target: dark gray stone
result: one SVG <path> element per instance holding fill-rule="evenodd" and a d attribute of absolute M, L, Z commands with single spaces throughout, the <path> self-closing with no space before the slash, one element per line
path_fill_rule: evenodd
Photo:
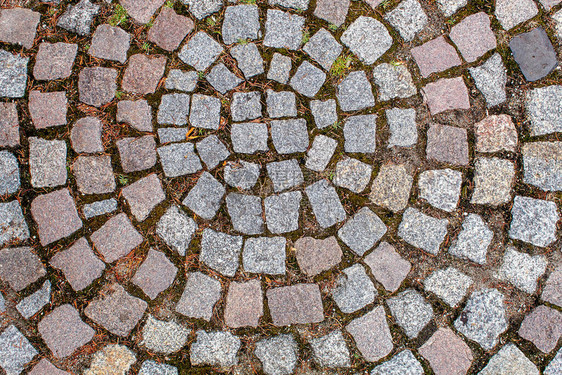
<path fill-rule="evenodd" d="M 202 169 L 202 166 L 199 158 L 195 153 L 193 144 L 188 142 L 176 143 L 160 147 L 157 150 L 164 173 L 166 177 L 176 177 L 194 173 Z"/>
<path fill-rule="evenodd" d="M 175 142 L 182 142 L 186 140 L 188 136 L 189 128 L 185 127 L 186 128 L 180 128 L 169 127 L 165 128 L 161 128 L 157 129 L 159 140 L 159 144 L 163 144 Z"/>
<path fill-rule="evenodd" d="M 558 64 L 556 53 L 544 29 L 540 28 L 536 28 L 528 32 L 520 34 L 511 39 L 509 46 L 514 58 L 521 70 L 527 81 L 536 81 L 550 74 Z"/>

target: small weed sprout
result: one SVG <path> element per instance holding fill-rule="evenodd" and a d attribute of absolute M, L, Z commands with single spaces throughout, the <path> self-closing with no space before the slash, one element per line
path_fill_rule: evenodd
<path fill-rule="evenodd" d="M 351 56 L 347 56 L 341 55 L 336 59 L 331 68 L 330 73 L 332 76 L 336 77 L 340 77 L 344 75 L 350 68 L 352 61 L 352 60 Z"/>
<path fill-rule="evenodd" d="M 174 5 L 174 1 L 172 0 L 167 0 L 164 6 L 169 8 L 173 8 Z"/>
<path fill-rule="evenodd" d="M 111 26 L 117 26 L 127 21 L 128 17 L 128 16 L 127 12 L 125 8 L 119 4 L 117 4 L 114 9 L 114 12 L 108 22 Z"/>
<path fill-rule="evenodd" d="M 302 43 L 305 44 L 310 40 L 310 31 L 307 29 L 303 31 L 302 39 Z"/>
<path fill-rule="evenodd" d="M 213 27 L 215 26 L 217 22 L 215 17 L 213 16 L 206 18 L 206 22 L 208 26 Z"/>
<path fill-rule="evenodd" d="M 329 30 L 334 32 L 338 30 L 338 26 L 334 24 L 330 23 L 328 26 L 328 28 Z"/>

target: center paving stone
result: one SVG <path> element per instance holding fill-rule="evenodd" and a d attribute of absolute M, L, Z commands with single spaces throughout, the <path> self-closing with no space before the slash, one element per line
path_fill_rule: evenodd
<path fill-rule="evenodd" d="M 562 36 L 561 0 L 392 0 L 78 0 L 3 3 L 0 10 L 0 374 L 173 375 L 208 373 L 285 375 L 294 374 L 562 374 L 562 262 L 559 225 L 562 184 L 562 71 L 558 68 Z"/>

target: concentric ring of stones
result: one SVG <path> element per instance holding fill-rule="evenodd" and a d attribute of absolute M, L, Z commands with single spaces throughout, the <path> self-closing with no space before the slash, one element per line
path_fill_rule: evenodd
<path fill-rule="evenodd" d="M 562 186 L 562 88 L 558 60 L 562 23 L 561 0 L 431 0 L 272 0 L 266 1 L 174 0 L 31 1 L 17 7 L 5 3 L 0 11 L 0 374 L 185 374 L 198 373 L 271 374 L 562 374 L 562 263 L 558 225 Z"/>

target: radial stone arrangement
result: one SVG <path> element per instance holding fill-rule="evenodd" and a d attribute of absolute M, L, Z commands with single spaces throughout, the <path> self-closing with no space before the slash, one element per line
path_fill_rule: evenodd
<path fill-rule="evenodd" d="M 562 0 L 72 0 L 29 0 L 0 8 L 0 375 L 118 375 L 245 374 L 456 375 L 562 375 L 562 260 L 559 222 L 562 197 L 562 77 L 558 63 L 562 33 Z"/>

